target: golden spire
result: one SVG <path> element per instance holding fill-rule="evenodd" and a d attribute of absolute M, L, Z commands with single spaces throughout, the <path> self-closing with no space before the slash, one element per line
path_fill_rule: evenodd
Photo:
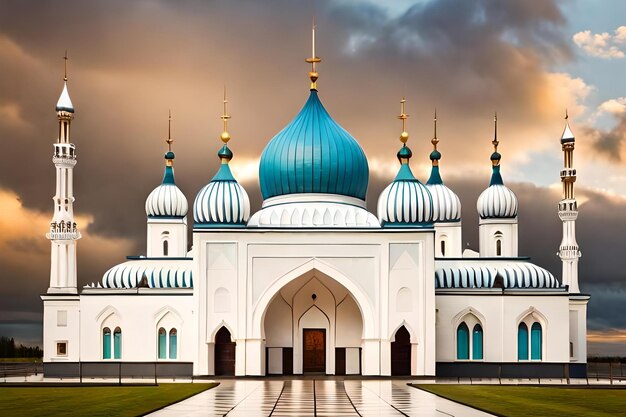
<path fill-rule="evenodd" d="M 226 88 L 224 85 L 223 107 L 223 113 L 220 118 L 223 122 L 223 131 L 220 138 L 225 145 L 231 138 L 230 134 L 228 133 L 227 124 L 228 126 L 228 121 L 231 117 L 227 112 L 227 105 L 228 101 L 226 97 Z"/>
<path fill-rule="evenodd" d="M 408 119 L 409 115 L 405 113 L 405 103 L 406 101 L 404 96 L 400 102 L 401 104 L 401 113 L 398 117 L 402 122 L 402 132 L 400 136 L 400 140 L 404 145 L 408 141 L 409 135 L 407 131 L 406 130 L 406 119 Z"/>
<path fill-rule="evenodd" d="M 566 107 L 565 112 L 565 120 L 568 120 L 569 116 L 568 115 L 568 110 Z"/>
<path fill-rule="evenodd" d="M 494 115 L 494 138 L 492 142 L 492 144 L 494 147 L 494 152 L 497 152 L 497 147 L 498 149 L 499 142 L 497 138 L 497 112 L 495 112 Z"/>
<path fill-rule="evenodd" d="M 65 50 L 65 54 L 63 58 L 64 58 L 64 81 L 66 81 L 68 80 L 67 75 L 67 63 L 68 59 L 67 50 Z"/>
<path fill-rule="evenodd" d="M 172 146 L 173 140 L 171 137 L 171 119 L 172 121 L 171 113 L 171 109 L 169 109 L 168 112 L 168 136 L 166 140 L 166 142 L 168 146 L 168 152 L 166 155 L 166 165 L 168 166 L 172 166 L 172 162 L 173 158 L 171 154 L 172 150 Z"/>
<path fill-rule="evenodd" d="M 315 31 L 316 27 L 315 22 L 315 17 L 313 17 L 312 30 L 312 46 L 311 57 L 305 59 L 305 63 L 306 62 L 311 64 L 311 72 L 310 70 L 309 75 L 311 82 L 311 87 L 310 85 L 311 90 L 317 90 L 316 82 L 319 76 L 316 70 L 316 63 L 321 62 L 321 58 L 317 57 L 315 51 Z"/>
<path fill-rule="evenodd" d="M 434 120 L 433 118 L 434 124 L 434 133 L 431 142 L 435 151 L 437 150 L 437 145 L 439 141 L 437 137 L 437 111 L 435 107 L 434 116 Z"/>

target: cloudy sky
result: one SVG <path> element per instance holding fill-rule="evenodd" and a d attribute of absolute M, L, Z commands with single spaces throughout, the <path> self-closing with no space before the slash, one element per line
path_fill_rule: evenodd
<path fill-rule="evenodd" d="M 559 142 L 566 107 L 577 139 L 575 164 L 578 169 L 577 196 L 581 203 L 577 234 L 583 255 L 580 266 L 580 290 L 593 295 L 589 307 L 590 353 L 626 355 L 626 259 L 623 240 L 626 232 L 626 69 L 626 2 L 619 0 L 513 0 L 399 0 L 390 2 L 345 0 L 200 1 L 44 1 L 4 0 L 0 17 L 0 139 L 6 154 L 0 169 L 0 333 L 27 343 L 41 342 L 41 295 L 49 284 L 49 243 L 44 237 L 51 215 L 55 181 L 51 155 L 57 129 L 54 107 L 62 87 L 64 50 L 69 52 L 69 91 L 77 111 L 71 138 L 79 151 L 75 179 L 77 221 L 84 235 L 78 246 L 79 284 L 97 281 L 107 269 L 128 255 L 145 253 L 145 197 L 161 181 L 168 109 L 172 109 L 176 180 L 190 201 L 217 170 L 222 90 L 226 84 L 230 101 L 233 172 L 250 193 L 254 209 L 260 206 L 257 173 L 259 156 L 267 141 L 295 115 L 309 94 L 305 59 L 310 53 L 310 25 L 313 14 L 317 21 L 320 96 L 331 115 L 359 140 L 370 161 L 369 208 L 374 211 L 378 195 L 397 170 L 399 98 L 406 96 L 414 171 L 425 181 L 428 174 L 433 112 L 436 106 L 444 181 L 460 195 L 463 206 L 464 239 L 473 249 L 478 247 L 476 199 L 489 182 L 493 111 L 498 111 L 503 177 L 520 199 L 520 251 L 560 277 L 560 261 L 556 255 L 562 232 L 555 206 L 560 198 L 559 172 L 562 157 Z"/>

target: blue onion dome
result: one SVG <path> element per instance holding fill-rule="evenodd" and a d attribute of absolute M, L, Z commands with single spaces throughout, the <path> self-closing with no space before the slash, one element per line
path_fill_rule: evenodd
<path fill-rule="evenodd" d="M 426 187 L 431 194 L 433 205 L 433 222 L 457 222 L 461 220 L 461 206 L 459 197 L 449 188 L 444 184 L 440 174 L 439 161 L 441 158 L 441 154 L 437 149 L 438 140 L 436 134 L 436 114 L 435 116 L 435 133 L 431 142 L 434 148 L 430 155 L 430 159 L 432 163 L 431 172 L 430 176 L 427 182 Z"/>
<path fill-rule="evenodd" d="M 250 203 L 248 195 L 244 188 L 236 181 L 228 165 L 233 156 L 232 151 L 228 148 L 227 143 L 230 139 L 227 129 L 226 122 L 231 117 L 226 114 L 226 99 L 224 99 L 224 113 L 221 118 L 224 122 L 224 131 L 221 136 L 224 146 L 217 152 L 221 162 L 221 166 L 211 181 L 200 190 L 196 196 L 194 204 L 194 217 L 195 227 L 244 227 L 250 215 Z"/>
<path fill-rule="evenodd" d="M 403 144 L 397 155 L 401 165 L 399 170 L 393 182 L 385 188 L 379 197 L 378 204 L 378 218 L 383 227 L 405 226 L 412 227 L 432 227 L 433 215 L 433 202 L 430 192 L 419 180 L 415 178 L 409 166 L 409 160 L 413 154 L 406 144 L 408 137 L 405 127 L 406 115 L 404 111 L 404 98 L 401 102 L 402 108 L 400 118 L 403 123 L 403 130 L 400 139 Z"/>
<path fill-rule="evenodd" d="M 264 199 L 283 195 L 299 193 L 320 193 L 342 195 L 365 200 L 368 183 L 369 168 L 365 154 L 356 140 L 332 118 L 321 103 L 316 89 L 311 89 L 309 98 L 302 109 L 294 119 L 267 144 L 261 156 L 259 172 L 261 191 Z"/>
<path fill-rule="evenodd" d="M 162 183 L 153 190 L 149 195 L 146 201 L 145 208 L 148 217 L 155 218 L 181 218 L 185 217 L 188 211 L 188 203 L 186 198 L 180 189 L 176 186 L 174 178 L 173 160 L 175 156 L 171 150 L 165 154 L 166 165 Z"/>
<path fill-rule="evenodd" d="M 514 192 L 505 186 L 500 171 L 500 164 L 501 156 L 497 149 L 499 143 L 497 139 L 497 116 L 494 120 L 496 128 L 496 134 L 492 143 L 494 147 L 494 151 L 491 156 L 492 168 L 492 174 L 489 187 L 481 193 L 477 201 L 477 207 L 478 213 L 481 219 L 505 218 L 516 218 L 518 213 L 518 200 Z"/>

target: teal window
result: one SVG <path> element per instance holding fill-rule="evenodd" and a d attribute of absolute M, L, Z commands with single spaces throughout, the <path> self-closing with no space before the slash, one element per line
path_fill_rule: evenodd
<path fill-rule="evenodd" d="M 103 354 L 102 355 L 103 359 L 111 359 L 111 331 L 110 329 L 105 327 L 103 330 L 103 334 L 102 343 L 103 348 L 102 350 Z"/>
<path fill-rule="evenodd" d="M 542 360 L 542 329 L 541 325 L 537 322 L 532 324 L 531 331 L 531 360 Z"/>
<path fill-rule="evenodd" d="M 114 359 L 121 359 L 121 354 L 122 336 L 122 332 L 120 328 L 116 327 L 114 331 L 113 337 L 113 341 Z"/>
<path fill-rule="evenodd" d="M 528 354 L 528 348 L 529 344 L 528 335 L 528 326 L 524 323 L 520 323 L 518 327 L 518 360 L 528 360 L 529 355 Z"/>
<path fill-rule="evenodd" d="M 163 327 L 158 330 L 158 358 L 161 359 L 166 359 L 166 331 Z"/>
<path fill-rule="evenodd" d="M 469 330 L 464 321 L 458 326 L 457 331 L 457 360 L 469 360 Z"/>
<path fill-rule="evenodd" d="M 483 330 L 480 324 L 476 324 L 473 329 L 472 336 L 472 360 L 483 360 Z"/>
<path fill-rule="evenodd" d="M 177 330 L 175 329 L 171 329 L 169 335 L 169 359 L 176 359 L 177 357 Z"/>

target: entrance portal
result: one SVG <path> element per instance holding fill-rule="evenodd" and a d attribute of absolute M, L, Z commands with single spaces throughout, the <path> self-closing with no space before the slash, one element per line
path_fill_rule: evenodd
<path fill-rule="evenodd" d="M 232 342 L 230 333 L 226 327 L 222 327 L 217 333 L 215 339 L 215 348 L 214 352 L 215 364 L 215 375 L 235 375 L 235 351 L 236 343 Z"/>
<path fill-rule="evenodd" d="M 320 372 L 325 373 L 326 369 L 326 337 L 326 329 L 303 329 L 303 372 Z"/>
<path fill-rule="evenodd" d="M 411 350 L 410 335 L 407 329 L 403 325 L 396 331 L 395 340 L 391 344 L 391 375 L 394 376 L 411 375 Z"/>

